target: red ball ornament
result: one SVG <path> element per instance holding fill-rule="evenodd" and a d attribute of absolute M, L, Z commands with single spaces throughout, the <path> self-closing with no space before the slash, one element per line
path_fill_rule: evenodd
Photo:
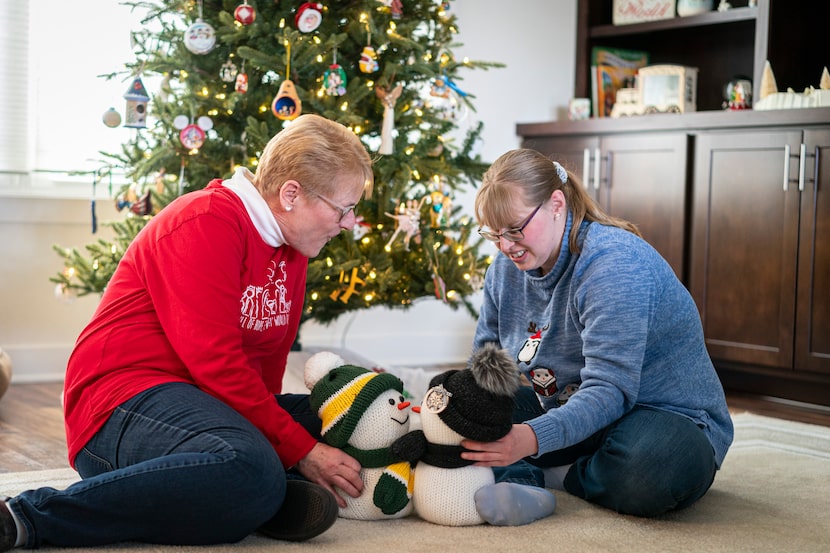
<path fill-rule="evenodd" d="M 322 16 L 323 4 L 315 2 L 305 2 L 299 6 L 295 18 L 295 24 L 300 31 L 304 33 L 308 33 L 312 32 L 318 28 L 322 21 Z"/>
<path fill-rule="evenodd" d="M 205 131 L 196 124 L 189 124 L 180 131 L 180 140 L 183 145 L 184 146 L 189 149 L 198 149 L 204 144 L 206 137 Z"/>
<path fill-rule="evenodd" d="M 236 7 L 234 13 L 234 17 L 236 21 L 243 25 L 250 25 L 255 21 L 256 17 L 256 10 L 245 1 L 244 3 Z"/>

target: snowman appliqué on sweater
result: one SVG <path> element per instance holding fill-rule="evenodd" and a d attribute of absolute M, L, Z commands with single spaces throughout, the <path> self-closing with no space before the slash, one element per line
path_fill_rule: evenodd
<path fill-rule="evenodd" d="M 410 431 L 410 403 L 404 398 L 402 381 L 391 373 L 373 371 L 346 363 L 341 357 L 331 352 L 320 352 L 307 359 L 304 371 L 304 382 L 310 393 L 310 403 L 322 421 L 322 438 L 327 444 L 341 449 L 356 459 L 361 465 L 360 475 L 364 483 L 363 493 L 357 498 L 341 494 L 347 505 L 339 510 L 339 516 L 347 519 L 372 520 L 399 518 L 409 515 L 413 511 L 411 466 L 409 462 L 395 457 L 388 446 Z"/>
<path fill-rule="evenodd" d="M 545 488 L 510 482 L 496 482 L 491 467 L 478 466 L 460 456 L 464 449 L 460 443 L 465 439 L 484 442 L 495 441 L 505 436 L 512 427 L 513 398 L 520 385 L 518 369 L 509 354 L 494 344 L 486 344 L 471 356 L 469 366 L 463 370 L 450 370 L 434 377 L 420 407 L 421 430 L 414 430 L 391 446 L 397 454 L 415 463 L 413 500 L 416 514 L 424 520 L 445 526 L 466 526 L 487 523 L 498 525 L 522 525 L 552 514 L 555 507 L 555 496 Z"/>

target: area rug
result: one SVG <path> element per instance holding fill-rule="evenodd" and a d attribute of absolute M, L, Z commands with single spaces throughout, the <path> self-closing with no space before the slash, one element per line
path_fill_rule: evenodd
<path fill-rule="evenodd" d="M 129 543 L 99 548 L 70 550 L 77 553 L 100 551 L 125 552 L 192 553 L 206 551 L 252 552 L 281 551 L 289 552 L 364 553 L 414 552 L 427 551 L 492 553 L 510 551 L 538 551 L 572 553 L 618 552 L 655 553 L 679 552 L 774 553 L 788 552 L 825 553 L 830 550 L 830 428 L 779 420 L 750 414 L 735 415 L 736 439 L 709 493 L 691 508 L 651 521 L 609 512 L 562 492 L 556 492 L 558 503 L 553 516 L 522 527 L 494 527 L 487 525 L 459 528 L 432 525 L 413 516 L 395 521 L 364 522 L 339 519 L 327 533 L 305 543 L 287 543 L 252 535 L 238 544 L 203 547 L 166 547 Z M 62 469 L 0 475 L 0 492 L 11 495 L 25 489 L 44 486 L 65 487 L 78 478 L 72 470 Z M 59 551 L 48 547 L 43 551 Z"/>

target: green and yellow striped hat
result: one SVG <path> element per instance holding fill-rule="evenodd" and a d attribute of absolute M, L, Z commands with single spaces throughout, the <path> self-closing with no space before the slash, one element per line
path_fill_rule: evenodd
<path fill-rule="evenodd" d="M 332 369 L 315 384 L 310 393 L 310 404 L 316 410 L 322 422 L 322 435 L 327 443 L 335 447 L 342 447 L 346 445 L 363 413 L 380 394 L 387 390 L 396 390 L 403 394 L 403 383 L 398 377 L 386 372 L 377 373 L 354 365 L 342 365 Z"/>

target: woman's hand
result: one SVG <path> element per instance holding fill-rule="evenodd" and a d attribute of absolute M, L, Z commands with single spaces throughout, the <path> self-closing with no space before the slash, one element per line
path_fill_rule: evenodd
<path fill-rule="evenodd" d="M 335 491 L 336 487 L 352 497 L 358 497 L 363 489 L 363 482 L 359 473 L 361 466 L 358 461 L 341 450 L 320 442 L 318 442 L 306 456 L 298 462 L 297 467 L 300 473 L 309 480 L 322 486 L 333 493 L 340 507 L 346 507 L 345 500 Z"/>
<path fill-rule="evenodd" d="M 530 426 L 525 424 L 514 424 L 509 433 L 500 439 L 492 442 L 480 442 L 469 440 L 462 441 L 461 446 L 472 451 L 462 453 L 461 458 L 474 461 L 476 466 L 506 466 L 516 462 L 528 456 L 536 454 L 538 450 L 538 443 L 534 432 Z"/>

